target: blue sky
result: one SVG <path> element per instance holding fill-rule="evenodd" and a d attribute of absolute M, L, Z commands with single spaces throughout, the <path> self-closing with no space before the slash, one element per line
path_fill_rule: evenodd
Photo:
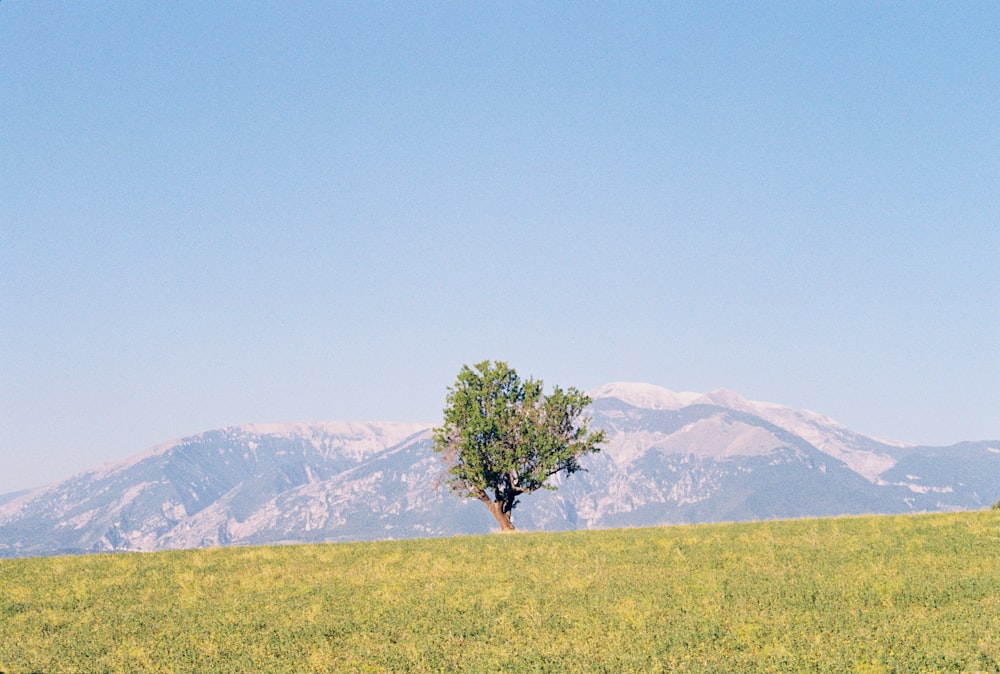
<path fill-rule="evenodd" d="M 298 420 L 436 420 L 461 364 L 499 358 L 547 383 L 588 388 L 612 381 L 644 381 L 679 390 L 733 389 L 748 397 L 822 412 L 861 432 L 925 445 L 1000 437 L 1000 6 L 995 3 L 160 3 L 40 3 L 6 0 L 0 14 L 0 493 L 35 486 L 184 435 L 230 424 Z"/>

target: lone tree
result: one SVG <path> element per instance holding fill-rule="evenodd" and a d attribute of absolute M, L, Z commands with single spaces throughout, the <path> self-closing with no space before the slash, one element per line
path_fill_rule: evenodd
<path fill-rule="evenodd" d="M 477 498 L 485 504 L 504 531 L 514 531 L 511 517 L 519 496 L 541 488 L 556 489 L 545 481 L 564 470 L 568 475 L 581 470 L 577 456 L 600 451 L 599 444 L 605 440 L 604 431 L 589 431 L 589 419 L 578 419 L 584 408 L 593 401 L 573 387 L 564 391 L 557 386 L 548 397 L 542 394 L 543 382 L 531 379 L 521 380 L 514 369 L 504 362 L 492 363 L 488 360 L 475 365 L 475 371 L 463 365 L 454 387 L 449 387 L 443 425 L 434 430 L 434 447 L 450 465 L 446 482 L 453 491 L 461 496 Z"/>

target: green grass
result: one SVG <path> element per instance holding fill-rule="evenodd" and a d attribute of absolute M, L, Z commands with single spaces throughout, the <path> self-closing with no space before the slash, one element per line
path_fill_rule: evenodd
<path fill-rule="evenodd" d="M 372 543 L 224 549 L 0 561 L 0 672 L 301 672 L 305 671 L 414 672 L 548 672 L 763 671 L 876 672 L 973 671 L 1000 672 L 1000 512 L 988 511 L 957 514 L 851 518 L 543 534 L 521 534 Z"/>

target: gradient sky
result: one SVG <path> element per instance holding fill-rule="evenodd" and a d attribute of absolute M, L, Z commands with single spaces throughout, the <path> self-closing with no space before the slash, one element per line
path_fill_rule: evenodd
<path fill-rule="evenodd" d="M 385 3 L 67 3 L 0 1 L 0 493 L 36 486 L 185 435 L 241 422 L 355 420 L 436 421 L 461 364 L 497 358 L 547 383 L 586 389 L 612 381 L 645 381 L 679 391 L 730 388 L 749 398 L 816 410 L 864 433 L 923 445 L 1000 438 L 1000 8 L 997 2 Z"/>

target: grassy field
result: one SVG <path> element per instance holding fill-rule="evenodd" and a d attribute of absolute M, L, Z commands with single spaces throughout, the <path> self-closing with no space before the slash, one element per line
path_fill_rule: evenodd
<path fill-rule="evenodd" d="M 546 534 L 521 534 L 373 543 L 225 549 L 0 561 L 0 672 L 319 672 L 552 672 L 761 671 L 881 672 L 972 671 L 1000 672 L 1000 512 L 975 512 L 901 517 L 871 517 Z"/>

